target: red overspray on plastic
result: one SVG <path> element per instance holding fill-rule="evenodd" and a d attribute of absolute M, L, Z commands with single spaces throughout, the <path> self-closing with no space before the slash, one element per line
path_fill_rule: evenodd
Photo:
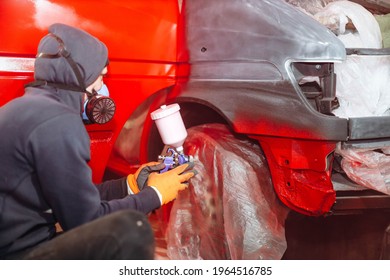
<path fill-rule="evenodd" d="M 258 144 L 252 140 L 235 138 L 225 125 L 214 124 L 189 128 L 184 150 L 194 155 L 195 168 L 199 173 L 190 180 L 190 185 L 188 189 L 179 193 L 178 197 L 173 204 L 167 232 L 167 254 L 172 259 L 281 259 L 287 246 L 284 231 L 284 223 L 289 209 L 280 202 L 274 191 L 266 161 Z"/>

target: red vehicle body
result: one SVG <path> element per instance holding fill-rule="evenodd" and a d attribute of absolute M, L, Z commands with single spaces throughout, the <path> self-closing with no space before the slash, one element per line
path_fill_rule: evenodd
<path fill-rule="evenodd" d="M 33 79 L 33 63 L 39 41 L 46 33 L 49 25 L 56 22 L 60 22 L 80 27 L 102 40 L 108 47 L 110 60 L 109 71 L 104 81 L 110 89 L 110 93 L 117 105 L 117 109 L 114 120 L 105 125 L 88 125 L 87 129 L 91 138 L 91 145 L 92 157 L 90 165 L 93 170 L 93 178 L 94 182 L 100 182 L 103 178 L 114 144 L 127 120 L 136 113 L 137 108 L 144 106 L 151 109 L 156 94 L 173 87 L 178 77 L 185 76 L 188 69 L 182 66 L 185 59 L 181 56 L 184 49 L 179 22 L 181 21 L 180 7 L 177 1 L 113 1 L 96 4 L 96 1 L 10 1 L 1 1 L 0 6 L 1 27 L 0 58 L 0 84 L 2 88 L 0 98 L 0 107 L 10 100 L 23 94 L 23 85 Z M 135 154 L 125 167 L 117 167 L 128 172 L 130 168 L 146 160 L 145 155 L 141 151 L 145 149 L 145 145 L 141 145 L 139 154 Z M 144 143 L 147 136 L 142 132 L 148 130 L 135 130 L 129 137 L 128 142 Z M 145 128 L 150 126 L 146 117 Z"/>
<path fill-rule="evenodd" d="M 293 210 L 308 215 L 323 215 L 330 212 L 336 200 L 336 192 L 333 188 L 331 180 L 333 154 L 337 141 L 348 140 L 346 120 L 313 115 L 319 120 L 318 129 L 309 130 L 317 125 L 315 118 L 312 122 L 304 121 L 302 125 L 283 123 L 289 116 L 280 119 L 279 123 L 275 122 L 276 117 L 272 120 L 260 119 L 256 116 L 257 110 L 272 115 L 271 111 L 254 103 L 246 106 L 247 111 L 234 108 L 224 102 L 218 106 L 221 101 L 206 95 L 197 97 L 191 92 L 181 92 L 191 75 L 192 63 L 189 58 L 189 47 L 186 35 L 186 5 L 191 2 L 177 0 L 87 1 L 59 0 L 46 1 L 1 0 L 0 8 L 0 106 L 23 94 L 23 85 L 33 80 L 33 64 L 37 46 L 41 37 L 45 35 L 50 24 L 60 22 L 82 28 L 102 40 L 108 46 L 110 64 L 105 82 L 110 90 L 111 97 L 116 101 L 117 110 L 113 120 L 105 125 L 86 125 L 90 136 L 92 156 L 90 163 L 93 173 L 93 181 L 97 183 L 103 180 L 106 173 L 127 174 L 146 161 L 155 160 L 162 147 L 161 140 L 148 114 L 161 105 L 173 102 L 181 103 L 183 117 L 187 127 L 199 124 L 213 122 L 224 122 L 230 125 L 235 132 L 246 135 L 257 140 L 266 154 L 275 189 L 280 199 Z M 268 85 L 288 88 L 294 91 L 293 87 L 285 79 L 281 79 L 280 83 L 268 82 Z M 282 74 L 272 70 L 273 77 L 279 78 Z M 306 105 L 296 107 L 297 112 L 304 110 Z M 292 99 L 291 104 L 298 104 L 296 100 Z M 265 63 L 262 67 L 274 67 Z M 327 128 L 327 132 L 321 128 Z"/>

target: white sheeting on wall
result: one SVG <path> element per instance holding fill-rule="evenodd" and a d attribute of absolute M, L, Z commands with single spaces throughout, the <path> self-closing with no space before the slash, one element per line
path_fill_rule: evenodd
<path fill-rule="evenodd" d="M 341 106 L 333 111 L 335 115 L 346 118 L 351 117 L 384 116 L 389 114 L 390 102 L 390 96 L 389 92 L 390 84 L 390 60 L 389 56 L 370 56 L 350 55 L 345 62 L 339 64 L 335 64 L 335 72 L 337 75 L 337 80 L 336 95 Z M 382 48 L 382 38 L 380 28 L 378 22 L 370 12 L 360 5 L 349 1 L 337 1 L 328 4 L 323 10 L 315 14 L 314 17 L 326 26 L 332 26 L 333 29 L 336 22 L 339 26 L 337 30 L 338 37 L 344 44 L 346 48 L 372 48 L 377 49 Z M 356 28 L 356 31 L 350 31 L 346 29 L 346 25 L 349 19 Z"/>

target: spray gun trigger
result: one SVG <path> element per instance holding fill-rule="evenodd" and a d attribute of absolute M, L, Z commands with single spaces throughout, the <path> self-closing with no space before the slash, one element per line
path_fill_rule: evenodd
<path fill-rule="evenodd" d="M 193 162 L 193 158 L 190 156 L 188 156 L 183 153 L 178 153 L 175 149 L 171 148 L 167 148 L 165 153 L 164 153 L 158 157 L 159 161 L 161 161 L 165 164 L 165 168 L 159 172 L 161 173 L 165 172 L 180 165 L 190 162 L 190 161 Z"/>

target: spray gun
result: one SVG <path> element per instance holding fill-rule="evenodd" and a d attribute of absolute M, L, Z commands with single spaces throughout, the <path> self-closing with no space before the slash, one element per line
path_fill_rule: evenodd
<path fill-rule="evenodd" d="M 165 168 L 159 172 L 161 173 L 165 172 L 180 165 L 194 160 L 192 157 L 184 154 L 183 144 L 187 136 L 187 132 L 180 114 L 180 107 L 177 103 L 169 105 L 163 105 L 158 109 L 151 113 L 151 117 L 155 122 L 160 135 L 165 146 L 163 151 L 161 155 L 159 155 L 158 160 L 163 162 L 165 164 Z"/>

